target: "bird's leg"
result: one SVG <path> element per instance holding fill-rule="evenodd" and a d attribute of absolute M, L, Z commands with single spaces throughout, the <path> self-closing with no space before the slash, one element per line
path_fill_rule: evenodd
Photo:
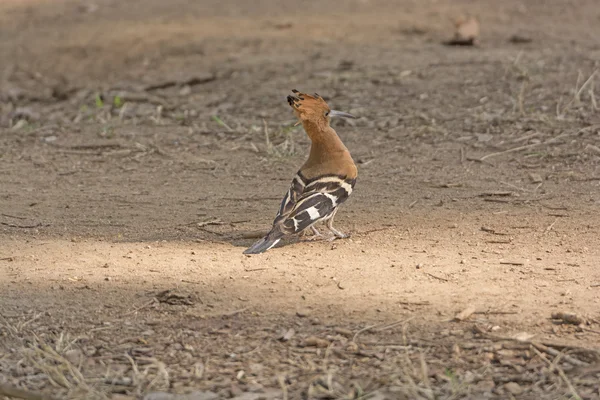
<path fill-rule="evenodd" d="M 313 234 L 313 235 L 308 238 L 308 240 L 315 240 L 322 239 L 323 237 L 323 235 L 318 231 L 314 225 L 311 225 L 310 228 Z M 301 232 L 303 233 L 301 235 L 304 237 L 308 236 L 308 228 Z"/>
<path fill-rule="evenodd" d="M 337 238 L 341 239 L 346 238 L 349 236 L 339 231 L 333 227 L 333 222 L 337 209 L 333 212 L 333 214 L 326 222 L 326 226 L 333 234 L 334 236 L 329 240 L 334 240 Z"/>

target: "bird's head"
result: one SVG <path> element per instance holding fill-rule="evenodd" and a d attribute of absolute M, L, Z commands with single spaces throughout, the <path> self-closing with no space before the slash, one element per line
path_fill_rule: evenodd
<path fill-rule="evenodd" d="M 309 95 L 298 91 L 294 89 L 292 95 L 287 96 L 287 101 L 294 111 L 294 114 L 299 118 L 300 122 L 314 123 L 316 125 L 325 127 L 329 125 L 330 119 L 334 117 L 357 118 L 352 115 L 341 111 L 332 110 L 321 96 L 315 93 L 314 95 Z"/>

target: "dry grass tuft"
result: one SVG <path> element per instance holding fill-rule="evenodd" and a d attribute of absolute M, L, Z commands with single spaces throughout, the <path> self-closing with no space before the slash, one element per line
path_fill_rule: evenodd
<path fill-rule="evenodd" d="M 292 156 L 296 154 L 296 147 L 293 138 L 294 131 L 298 128 L 294 126 L 285 126 L 279 129 L 271 139 L 267 122 L 263 119 L 266 147 L 266 151 L 269 157 L 283 158 Z M 274 145 L 273 138 L 278 143 Z"/>

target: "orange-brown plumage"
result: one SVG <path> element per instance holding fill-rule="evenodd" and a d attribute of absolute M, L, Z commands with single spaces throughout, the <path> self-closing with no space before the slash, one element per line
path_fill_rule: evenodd
<path fill-rule="evenodd" d="M 294 95 L 286 98 L 299 119 L 311 141 L 311 149 L 307 160 L 292 180 L 292 184 L 283 199 L 271 230 L 265 237 L 254 244 L 243 253 L 248 254 L 261 253 L 273 247 L 286 235 L 302 232 L 310 228 L 316 235 L 321 236 L 314 226 L 317 222 L 324 222 L 334 238 L 343 238 L 347 236 L 333 227 L 333 220 L 340 204 L 346 201 L 353 190 L 357 175 L 357 169 L 348 150 L 330 124 L 331 116 L 354 117 L 349 114 L 331 109 L 319 94 L 310 95 L 293 90 Z"/>
<path fill-rule="evenodd" d="M 288 97 L 288 102 L 301 122 L 312 143 L 309 157 L 300 170 L 308 179 L 325 174 L 331 174 L 342 175 L 352 179 L 357 177 L 357 169 L 348 150 L 330 124 L 330 115 L 331 110 L 322 97 L 316 94 L 313 96 L 295 91 L 296 97 Z"/>

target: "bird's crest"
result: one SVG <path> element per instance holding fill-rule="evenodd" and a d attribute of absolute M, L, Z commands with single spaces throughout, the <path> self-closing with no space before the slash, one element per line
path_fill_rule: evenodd
<path fill-rule="evenodd" d="M 329 106 L 321 96 L 316 93 L 312 95 L 302 93 L 294 89 L 292 95 L 287 96 L 287 100 L 297 116 L 302 120 L 311 120 L 326 119 L 331 111 Z"/>

